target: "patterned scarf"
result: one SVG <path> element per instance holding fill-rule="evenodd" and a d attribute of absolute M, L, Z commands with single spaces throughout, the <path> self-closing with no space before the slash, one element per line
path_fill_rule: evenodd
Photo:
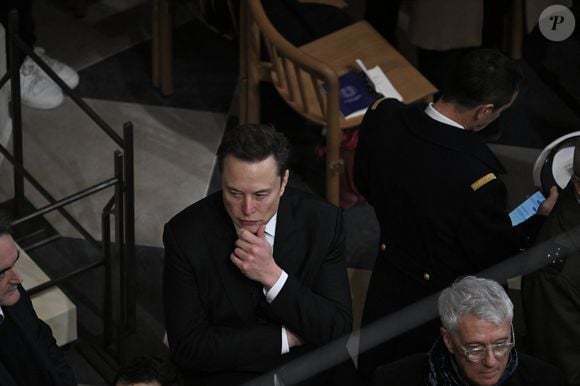
<path fill-rule="evenodd" d="M 425 378 L 425 384 L 431 386 L 469 386 L 469 383 L 462 378 L 456 363 L 452 355 L 447 349 L 443 341 L 442 337 L 439 337 L 433 345 L 427 355 L 429 370 Z M 517 367 L 518 363 L 518 356 L 516 350 L 512 349 L 510 353 L 509 359 L 505 370 L 497 385 L 501 385 L 513 374 Z"/>

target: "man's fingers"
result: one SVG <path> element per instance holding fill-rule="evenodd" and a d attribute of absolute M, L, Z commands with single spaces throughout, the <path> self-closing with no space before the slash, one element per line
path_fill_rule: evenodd
<path fill-rule="evenodd" d="M 240 238 L 246 241 L 251 242 L 256 242 L 256 240 L 261 239 L 265 239 L 265 230 L 266 226 L 265 224 L 261 224 L 255 234 L 247 230 L 242 228 L 238 233 L 238 238 Z"/>
<path fill-rule="evenodd" d="M 232 254 L 239 258 L 239 259 L 243 261 L 247 260 L 247 259 L 249 255 L 247 252 L 240 248 L 235 248 Z"/>
<path fill-rule="evenodd" d="M 258 237 L 262 239 L 266 238 L 265 237 L 265 232 L 266 224 L 261 224 L 258 229 L 256 235 Z"/>
<path fill-rule="evenodd" d="M 250 243 L 242 239 L 237 239 L 235 243 L 235 246 L 242 249 L 246 251 L 250 251 L 249 250 L 253 244 Z"/>
<path fill-rule="evenodd" d="M 245 241 L 249 243 L 256 243 L 259 239 L 258 237 L 249 231 L 245 229 L 240 229 L 240 230 L 238 234 L 238 239 Z"/>
<path fill-rule="evenodd" d="M 551 212 L 557 201 L 559 194 L 558 189 L 556 186 L 552 186 L 549 191 L 548 197 L 546 199 L 540 206 L 538 210 L 538 214 L 546 216 L 548 216 Z"/>
<path fill-rule="evenodd" d="M 240 258 L 235 255 L 235 253 L 231 253 L 230 255 L 230 259 L 232 262 L 237 268 L 241 270 L 243 262 Z"/>

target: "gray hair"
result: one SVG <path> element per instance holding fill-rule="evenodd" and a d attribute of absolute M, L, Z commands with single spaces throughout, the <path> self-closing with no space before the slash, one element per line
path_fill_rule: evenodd
<path fill-rule="evenodd" d="M 511 323 L 513 316 L 513 305 L 508 295 L 501 285 L 492 280 L 471 276 L 467 276 L 455 282 L 449 287 L 442 291 L 438 300 L 438 307 L 440 319 L 443 326 L 450 332 L 455 332 L 460 318 L 467 314 L 471 314 L 479 319 L 489 321 L 498 325 L 507 320 Z"/>

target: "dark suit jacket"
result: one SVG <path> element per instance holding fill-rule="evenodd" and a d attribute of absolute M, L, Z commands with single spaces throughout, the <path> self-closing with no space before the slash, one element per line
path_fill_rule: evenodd
<path fill-rule="evenodd" d="M 29 297 L 21 286 L 19 286 L 21 297 L 19 301 L 12 306 L 3 306 L 2 309 L 6 317 L 12 318 L 15 322 L 17 327 L 21 329 L 22 335 L 30 349 L 37 356 L 37 361 L 22 362 L 22 366 L 30 366 L 29 371 L 39 371 L 34 366 L 38 363 L 48 372 L 55 386 L 77 386 L 74 374 L 72 370 L 65 361 L 63 354 L 52 335 L 52 332 L 49 326 L 37 317 Z M 16 382 L 1 362 L 0 364 L 0 385 L 5 386 L 17 386 Z M 40 385 L 25 385 L 28 386 L 42 386 Z"/>
<path fill-rule="evenodd" d="M 556 204 L 538 236 L 537 242 L 544 245 L 546 252 L 542 258 L 547 265 L 537 271 L 523 277 L 521 291 L 529 350 L 533 355 L 555 365 L 564 371 L 570 385 L 580 385 L 580 326 L 578 322 L 580 318 L 580 205 L 575 196 L 574 186 L 571 181 L 560 195 Z"/>
<path fill-rule="evenodd" d="M 435 121 L 425 114 L 423 105 L 405 105 L 393 99 L 386 99 L 369 109 L 362 123 L 354 167 L 354 179 L 358 189 L 374 207 L 380 226 L 382 247 L 379 251 L 368 289 L 363 318 L 364 325 L 448 286 L 459 276 L 476 273 L 515 254 L 528 243 L 527 232 L 520 232 L 512 227 L 507 211 L 507 190 L 498 175 L 506 171 L 479 135 Z M 430 343 L 438 336 L 438 322 L 432 323 L 428 335 L 411 334 L 415 342 L 401 343 L 389 353 L 363 355 L 359 360 L 359 368 L 365 368 L 368 358 L 373 368 L 379 363 L 395 359 L 411 353 L 428 351 Z"/>
<path fill-rule="evenodd" d="M 392 363 L 378 367 L 373 378 L 372 386 L 388 386 L 393 385 L 416 386 L 427 386 L 431 385 L 426 381 L 426 376 L 429 371 L 429 367 L 426 354 L 415 354 Z M 515 372 L 500 386 L 565 386 L 566 382 L 561 372 L 553 366 L 540 360 L 520 352 L 518 352 L 518 364 Z"/>
<path fill-rule="evenodd" d="M 351 329 L 351 302 L 344 255 L 344 234 L 341 213 L 339 209 L 313 196 L 288 188 L 280 200 L 273 253 L 277 264 L 290 275 L 274 302 L 267 304 L 260 285 L 244 277 L 229 259 L 237 238 L 234 226 L 223 205 L 222 192 L 218 192 L 188 207 L 169 221 L 165 227 L 164 303 L 166 324 L 172 359 L 183 371 L 186 379 L 197 385 L 210 384 L 238 384 L 270 370 L 307 351 L 349 333 Z M 282 324 L 302 338 L 306 344 L 281 356 L 281 328 Z"/>

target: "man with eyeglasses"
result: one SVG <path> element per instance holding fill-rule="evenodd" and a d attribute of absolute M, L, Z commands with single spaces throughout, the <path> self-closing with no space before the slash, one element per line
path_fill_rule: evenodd
<path fill-rule="evenodd" d="M 504 289 L 495 281 L 468 275 L 442 291 L 438 302 L 439 314 L 442 325 L 440 329 L 441 335 L 427 354 L 417 354 L 377 368 L 373 380 L 373 386 L 384 385 L 410 385 L 446 386 L 459 385 L 490 386 L 494 385 L 511 386 L 546 386 L 567 385 L 558 369 L 542 361 L 517 351 L 515 347 L 515 336 L 512 323 L 513 315 L 513 304 Z"/>
<path fill-rule="evenodd" d="M 546 200 L 540 206 L 536 215 L 514 227 L 507 212 L 508 193 L 500 175 L 506 171 L 479 133 L 493 122 L 514 103 L 522 87 L 523 73 L 518 64 L 497 50 L 479 49 L 468 52 L 459 59 L 450 82 L 437 101 L 425 106 L 403 104 L 394 99 L 379 100 L 369 108 L 361 125 L 359 142 L 354 163 L 354 180 L 358 189 L 374 208 L 380 227 L 380 244 L 367 291 L 361 325 L 366 326 L 446 287 L 456 278 L 482 271 L 530 247 L 537 231 L 557 200 L 557 189 L 552 189 Z M 397 360 L 411 354 L 428 351 L 430 342 L 438 336 L 438 322 L 434 320 L 360 354 L 357 368 L 368 377 L 378 365 Z M 364 334 L 361 338 L 361 348 L 366 346 Z"/>
<path fill-rule="evenodd" d="M 70 366 L 66 363 L 63 353 L 57 345 L 49 326 L 39 319 L 34 309 L 30 298 L 21 286 L 22 278 L 14 266 L 21 255 L 10 232 L 9 226 L 0 217 L 0 385 L 5 386 L 77 386 L 75 376 Z"/>

